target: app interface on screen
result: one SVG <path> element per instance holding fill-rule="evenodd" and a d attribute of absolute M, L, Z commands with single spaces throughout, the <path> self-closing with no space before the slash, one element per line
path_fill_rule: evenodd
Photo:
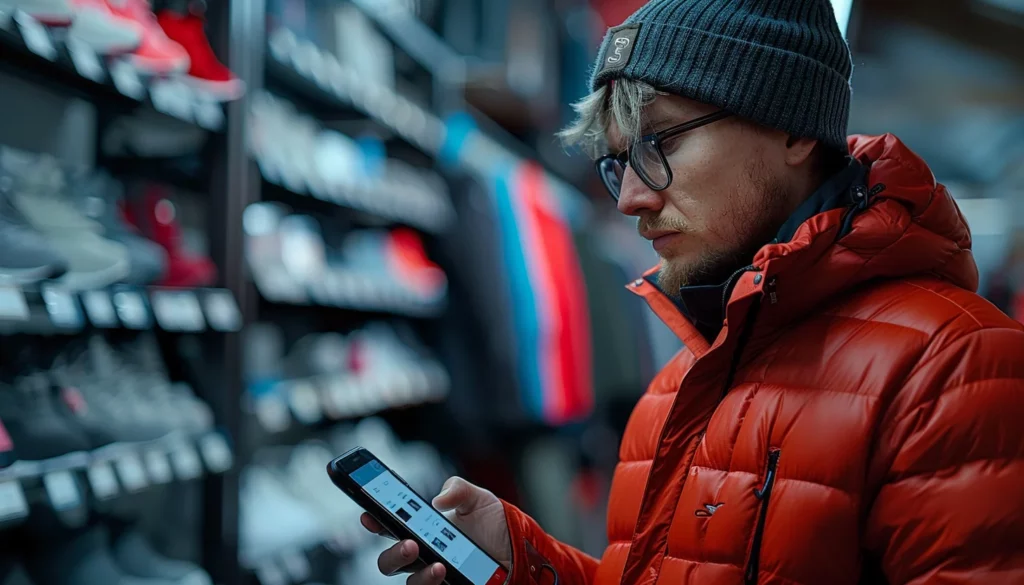
<path fill-rule="evenodd" d="M 377 461 L 373 461 L 351 473 L 351 477 L 364 489 L 367 494 L 401 520 L 438 554 L 444 558 L 475 585 L 503 585 L 508 572 L 473 544 L 446 519 L 415 494 Z"/>

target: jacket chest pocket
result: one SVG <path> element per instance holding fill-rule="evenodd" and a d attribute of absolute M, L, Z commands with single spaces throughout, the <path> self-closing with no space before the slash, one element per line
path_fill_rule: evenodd
<path fill-rule="evenodd" d="M 760 501 L 746 565 L 744 580 L 745 585 L 757 585 L 759 580 L 760 558 L 767 518 L 773 490 L 776 482 L 778 464 L 781 454 L 781 449 L 771 449 L 768 455 L 765 473 L 760 486 L 754 489 L 754 496 Z"/>

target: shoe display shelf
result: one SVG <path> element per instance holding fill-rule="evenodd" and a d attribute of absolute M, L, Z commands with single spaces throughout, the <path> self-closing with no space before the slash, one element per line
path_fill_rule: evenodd
<path fill-rule="evenodd" d="M 374 120 L 406 141 L 431 156 L 439 155 L 444 144 L 445 124 L 440 118 L 394 90 L 360 78 L 357 73 L 346 67 L 333 55 L 317 47 L 310 41 L 298 38 L 294 33 L 284 28 L 268 31 L 267 76 L 319 103 L 343 110 L 351 108 Z"/>
<path fill-rule="evenodd" d="M 0 334 L 32 334 L 36 335 L 75 334 L 87 329 L 123 329 L 141 331 L 155 329 L 176 333 L 237 332 L 242 328 L 242 316 L 235 298 L 230 290 L 213 288 L 189 289 L 154 287 L 115 286 L 108 289 L 84 291 L 73 291 L 44 283 L 38 286 L 20 287 L 0 284 Z"/>
<path fill-rule="evenodd" d="M 426 185 L 394 180 L 366 181 L 349 184 L 325 181 L 315 170 L 295 167 L 280 163 L 261 149 L 251 146 L 251 152 L 264 180 L 271 185 L 303 197 L 311 197 L 317 200 L 363 212 L 376 217 L 397 222 L 432 233 L 440 233 L 450 226 L 454 218 L 454 211 L 446 195 L 432 190 Z"/>
<path fill-rule="evenodd" d="M 310 427 L 369 416 L 388 411 L 444 401 L 448 394 L 450 382 L 447 372 L 438 362 L 428 361 L 367 377 L 335 374 L 279 382 L 263 390 L 256 396 L 250 396 L 245 406 L 247 411 L 255 417 L 263 431 L 272 434 L 282 433 L 297 425 Z"/>
<path fill-rule="evenodd" d="M 199 479 L 208 474 L 222 474 L 234 466 L 234 455 L 224 435 L 214 430 L 198 436 L 182 433 L 173 433 L 161 439 L 139 443 L 117 443 L 91 451 L 75 452 L 40 461 L 18 461 L 0 470 L 0 529 L 23 523 L 30 517 L 33 506 L 40 505 L 50 508 L 68 525 L 83 524 L 92 509 L 103 509 L 119 498 L 144 491 L 149 487 Z"/>
<path fill-rule="evenodd" d="M 121 109 L 130 110 L 143 104 L 150 104 L 154 110 L 206 130 L 218 132 L 225 128 L 224 108 L 220 102 L 175 79 L 146 79 L 126 60 L 101 56 L 89 47 L 72 39 L 68 39 L 66 30 L 48 27 L 22 12 L 0 7 L 0 61 L 13 65 L 19 73 L 27 73 L 49 81 L 55 81 L 84 95 Z"/>
<path fill-rule="evenodd" d="M 426 298 L 397 282 L 374 275 L 363 274 L 352 271 L 330 271 L 316 284 L 297 283 L 288 273 L 265 268 L 252 270 L 253 281 L 261 296 L 267 301 L 273 304 L 327 308 L 376 313 L 387 313 L 420 318 L 429 318 L 439 316 L 447 305 L 444 293 Z"/>

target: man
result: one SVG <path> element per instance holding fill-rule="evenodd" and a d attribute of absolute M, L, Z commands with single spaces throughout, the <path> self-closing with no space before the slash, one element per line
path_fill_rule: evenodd
<path fill-rule="evenodd" d="M 827 0 L 654 0 L 607 35 L 592 82 L 594 94 L 578 105 L 580 121 L 564 133 L 569 141 L 605 151 L 597 166 L 621 213 L 637 217 L 639 229 L 664 259 L 659 269 L 630 284 L 687 345 L 665 368 L 636 406 L 624 438 L 609 500 L 608 549 L 599 561 L 554 540 L 524 513 L 461 479 L 452 479 L 434 503 L 513 571 L 509 583 L 577 585 L 951 583 L 1024 584 L 1024 329 L 975 294 L 978 278 L 967 225 L 945 187 L 936 183 L 926 164 L 892 136 L 845 138 L 850 95 L 851 60 Z M 402 541 L 380 556 L 384 573 L 407 569 L 418 554 L 415 543 Z M 445 568 L 413 566 L 412 585 L 441 584 Z"/>

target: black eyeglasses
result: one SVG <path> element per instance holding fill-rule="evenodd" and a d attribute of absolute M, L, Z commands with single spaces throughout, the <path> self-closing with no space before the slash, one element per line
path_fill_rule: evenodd
<path fill-rule="evenodd" d="M 673 178 L 672 172 L 662 149 L 663 142 L 687 132 L 729 117 L 733 114 L 724 110 L 716 112 L 653 134 L 643 136 L 631 147 L 617 154 L 610 154 L 603 156 L 596 161 L 596 169 L 603 183 L 613 198 L 618 201 L 622 181 L 627 165 L 631 166 L 648 187 L 655 191 L 663 191 L 671 185 Z"/>

